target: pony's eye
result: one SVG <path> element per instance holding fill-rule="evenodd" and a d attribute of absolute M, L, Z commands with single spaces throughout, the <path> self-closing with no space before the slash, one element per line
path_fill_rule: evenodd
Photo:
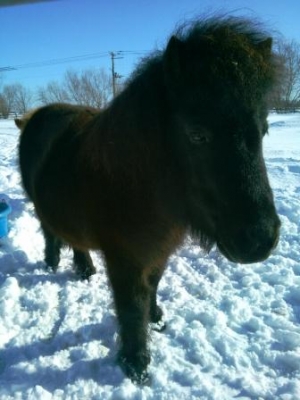
<path fill-rule="evenodd" d="M 191 143 L 195 145 L 204 145 L 209 143 L 210 142 L 210 138 L 209 135 L 204 132 L 198 131 L 189 131 L 188 133 L 188 137 Z"/>

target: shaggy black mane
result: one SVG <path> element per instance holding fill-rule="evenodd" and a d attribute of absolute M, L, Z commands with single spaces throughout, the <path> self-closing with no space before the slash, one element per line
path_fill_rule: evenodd
<path fill-rule="evenodd" d="M 191 47 L 197 46 L 200 40 L 204 38 L 209 38 L 212 40 L 219 40 L 220 36 L 226 34 L 232 36 L 230 37 L 243 35 L 252 45 L 256 45 L 264 41 L 269 38 L 269 34 L 260 21 L 251 19 L 250 18 L 229 16 L 224 15 L 222 16 L 215 16 L 205 19 L 195 19 L 187 21 L 179 25 L 172 33 L 170 37 L 174 36 Z M 160 70 L 165 48 L 161 50 L 156 49 L 147 56 L 142 58 L 130 76 L 127 82 L 127 86 L 137 80 L 140 75 L 144 76 L 145 72 L 147 72 L 151 75 L 155 71 Z"/>
<path fill-rule="evenodd" d="M 191 42 L 198 41 L 200 37 L 213 37 L 219 33 L 230 32 L 235 35 L 245 35 L 254 45 L 270 37 L 268 33 L 264 28 L 262 23 L 257 20 L 249 19 L 244 17 L 224 16 L 213 16 L 207 19 L 196 19 L 182 24 L 177 28 L 173 34 L 178 38 L 186 42 Z"/>

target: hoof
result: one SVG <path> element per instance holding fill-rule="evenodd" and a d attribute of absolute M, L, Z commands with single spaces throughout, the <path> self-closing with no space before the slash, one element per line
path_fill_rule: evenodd
<path fill-rule="evenodd" d="M 47 272 L 52 273 L 56 273 L 58 269 L 58 265 L 50 265 L 46 263 L 46 264 L 45 268 Z"/>
<path fill-rule="evenodd" d="M 120 354 L 118 358 L 118 363 L 125 375 L 130 378 L 133 383 L 140 385 L 151 385 L 151 379 L 149 374 L 147 370 L 148 365 L 150 362 L 150 357 L 148 354 L 140 356 L 136 355 L 133 357 L 127 357 Z"/>
<path fill-rule="evenodd" d="M 162 320 L 163 316 L 163 312 L 161 308 L 162 307 L 157 306 L 156 307 L 155 311 L 151 311 L 150 314 L 150 321 L 153 323 L 158 323 Z"/>
<path fill-rule="evenodd" d="M 45 265 L 46 263 L 46 267 L 45 267 L 47 271 L 56 273 L 58 269 L 60 260 L 60 257 L 59 257 L 55 255 L 46 255 L 44 259 Z"/>
<path fill-rule="evenodd" d="M 151 323 L 151 329 L 154 331 L 161 333 L 165 331 L 167 327 L 166 321 L 165 323 L 163 320 L 161 320 L 156 323 Z"/>
<path fill-rule="evenodd" d="M 92 275 L 96 274 L 96 269 L 94 269 L 96 268 L 92 269 L 80 270 L 82 269 L 76 270 L 76 275 L 82 280 L 88 280 Z"/>

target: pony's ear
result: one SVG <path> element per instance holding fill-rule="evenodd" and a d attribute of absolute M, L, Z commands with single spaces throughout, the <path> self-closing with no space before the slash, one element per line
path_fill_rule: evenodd
<path fill-rule="evenodd" d="M 177 79 L 180 77 L 182 70 L 182 62 L 184 55 L 184 45 L 182 41 L 175 36 L 172 36 L 168 43 L 167 47 L 165 52 L 163 61 L 165 74 L 170 77 L 170 75 L 173 79 Z"/>
<path fill-rule="evenodd" d="M 271 54 L 272 44 L 273 41 L 271 37 L 268 38 L 262 41 L 257 44 L 257 49 L 264 55 L 269 55 Z"/>
<path fill-rule="evenodd" d="M 23 128 L 25 124 L 23 119 L 16 118 L 14 121 L 16 126 L 20 129 L 21 129 Z"/>
<path fill-rule="evenodd" d="M 18 118 L 14 119 L 15 125 L 22 131 L 25 127 L 29 120 L 29 116 L 24 116 L 26 117 Z"/>

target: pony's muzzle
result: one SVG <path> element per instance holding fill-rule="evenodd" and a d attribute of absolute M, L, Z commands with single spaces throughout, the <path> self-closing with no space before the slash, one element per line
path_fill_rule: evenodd
<path fill-rule="evenodd" d="M 268 258 L 271 253 L 276 247 L 279 241 L 280 221 L 277 215 L 274 220 L 263 226 L 244 227 L 234 234 L 230 236 L 230 240 L 225 239 L 218 241 L 218 247 L 222 254 L 232 262 L 245 263 L 253 263 L 262 261 Z"/>

